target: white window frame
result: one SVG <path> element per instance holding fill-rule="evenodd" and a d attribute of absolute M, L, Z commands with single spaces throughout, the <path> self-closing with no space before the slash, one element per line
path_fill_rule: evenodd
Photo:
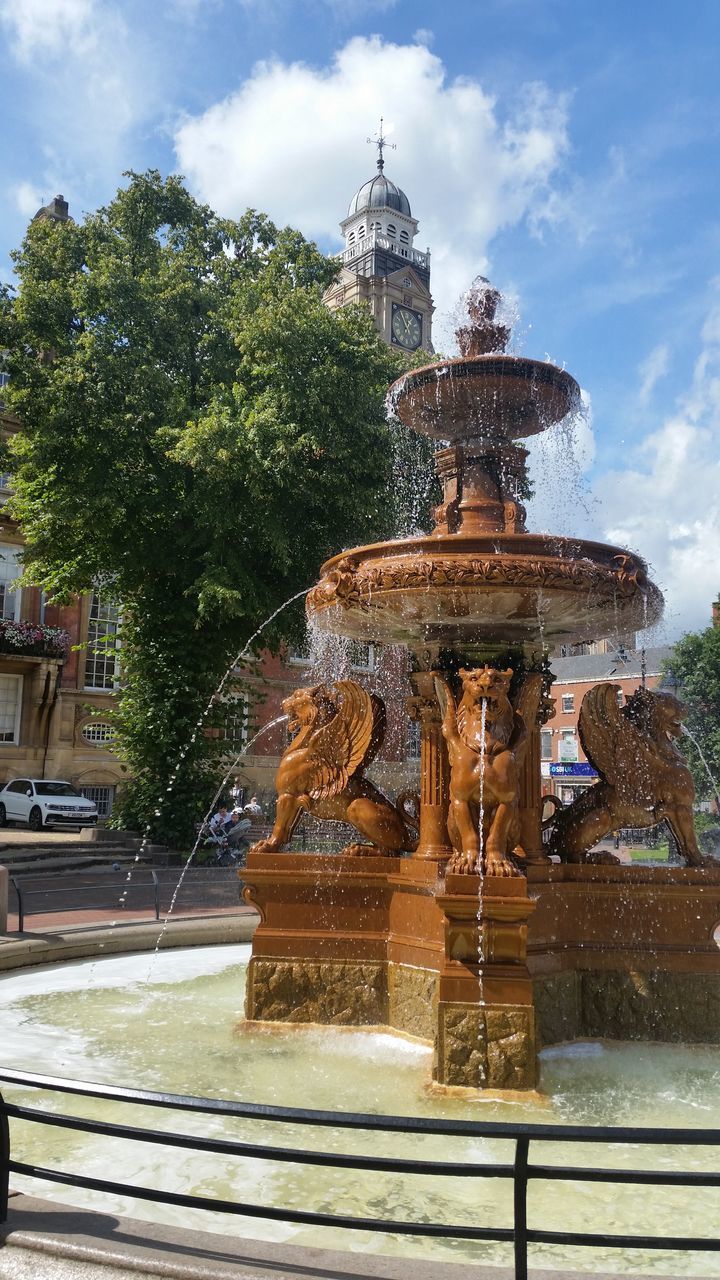
<path fill-rule="evenodd" d="M 579 747 L 577 735 L 574 730 L 567 729 L 565 730 L 560 730 L 559 738 L 558 761 L 561 763 L 577 763 L 579 760 Z M 569 755 L 567 750 L 569 747 Z"/>
<path fill-rule="evenodd" d="M 6 741 L 0 737 L 0 748 L 16 746 L 20 744 L 20 729 L 22 712 L 23 692 L 23 676 L 11 674 L 4 672 L 0 674 L 0 678 L 15 681 L 17 690 L 17 696 L 12 740 Z"/>
<path fill-rule="evenodd" d="M 540 732 L 541 742 L 541 761 L 552 761 L 553 757 L 553 729 L 541 728 Z"/>
<path fill-rule="evenodd" d="M 3 562 L 13 561 L 17 570 L 15 577 L 9 578 L 0 577 L 0 581 L 3 586 L 3 598 L 0 607 L 0 615 L 4 620 L 13 621 L 19 620 L 21 612 L 21 603 L 22 591 L 18 589 L 12 590 L 12 583 L 18 581 L 22 571 L 17 562 L 17 558 L 21 550 L 19 545 L 6 542 L 0 542 L 0 576 L 2 572 Z M 5 606 L 9 595 L 13 612 L 7 612 Z"/>
<path fill-rule="evenodd" d="M 114 605 L 104 605 L 101 591 L 95 589 L 90 598 L 90 609 L 88 615 L 86 642 L 87 640 L 84 680 L 84 690 L 91 692 L 111 692 L 119 687 L 120 679 L 120 643 L 117 637 L 117 629 L 120 624 L 120 609 Z M 114 626 L 115 644 L 114 660 L 110 649 L 103 651 L 96 652 L 92 646 L 91 635 L 92 616 L 93 604 L 97 598 L 99 609 L 115 610 L 117 616 L 113 619 L 98 618 L 97 621 L 106 625 Z M 107 671 L 113 661 L 112 682 L 98 684 L 89 682 L 89 672 L 99 663 L 107 664 Z"/>
<path fill-rule="evenodd" d="M 249 693 L 242 693 L 226 701 L 228 712 L 237 705 L 238 713 L 237 718 L 241 719 L 241 724 L 238 736 L 229 736 L 229 724 L 224 729 L 226 742 L 229 748 L 238 748 L 238 754 L 244 751 L 250 738 L 249 728 L 251 707 Z"/>
<path fill-rule="evenodd" d="M 110 722 L 99 718 L 87 721 L 81 726 L 80 734 L 84 742 L 95 747 L 108 747 L 116 740 L 117 734 L 115 728 Z M 102 731 L 106 729 L 110 730 L 109 736 L 103 736 Z M 98 736 L 88 736 L 94 733 Z"/>
<path fill-rule="evenodd" d="M 563 693 L 561 696 L 561 708 L 563 714 L 569 714 L 574 713 L 575 708 L 574 693 Z"/>
<path fill-rule="evenodd" d="M 309 653 L 305 654 L 301 653 L 301 646 L 291 646 L 288 651 L 288 665 L 301 666 L 305 667 L 311 665 L 312 659 Z"/>
<path fill-rule="evenodd" d="M 369 673 L 374 673 L 376 669 L 377 655 L 376 646 L 371 642 L 366 643 L 352 640 L 348 644 L 357 646 L 358 650 L 366 648 L 368 652 L 367 663 L 352 661 L 352 649 L 349 653 L 351 671 Z"/>
<path fill-rule="evenodd" d="M 421 757 L 421 723 L 417 720 L 409 719 L 407 723 L 406 750 L 406 760 L 419 761 Z"/>

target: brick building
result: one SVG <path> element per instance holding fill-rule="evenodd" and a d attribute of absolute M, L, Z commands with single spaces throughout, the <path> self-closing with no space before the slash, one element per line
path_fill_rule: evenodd
<path fill-rule="evenodd" d="M 101 709 L 111 706 L 119 675 L 117 654 L 113 642 L 118 620 L 117 610 L 97 593 L 79 598 L 67 606 L 49 605 L 38 588 L 17 588 L 23 537 L 16 523 L 4 513 L 0 533 L 0 784 L 18 777 L 53 777 L 69 780 L 97 803 L 102 816 L 108 813 L 124 773 L 112 750 L 112 730 Z M 5 412 L 0 399 L 0 428 L 6 436 L 19 430 L 19 423 Z M 8 499 L 11 476 L 0 475 L 0 508 Z"/>

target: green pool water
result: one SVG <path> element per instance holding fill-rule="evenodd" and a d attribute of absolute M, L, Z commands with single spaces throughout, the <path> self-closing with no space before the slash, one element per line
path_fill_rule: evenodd
<path fill-rule="evenodd" d="M 436 1097 L 428 1093 L 431 1050 L 388 1035 L 335 1029 L 249 1032 L 241 1026 L 248 947 L 226 946 L 85 961 L 3 975 L 0 1008 L 0 1059 L 5 1067 L 117 1085 L 283 1105 L 380 1113 L 493 1120 L 720 1128 L 720 1048 L 581 1043 L 541 1053 L 541 1098 L 519 1102 Z M 172 1190 L 337 1213 L 506 1226 L 511 1224 L 511 1183 L 314 1169 L 247 1158 L 232 1160 L 127 1143 L 12 1122 L 14 1157 Z M 531 1185 L 528 1222 L 546 1228 L 614 1232 L 655 1230 L 694 1235 L 713 1234 L 720 1219 L 720 1191 L 565 1183 Z M 144 1125 L 290 1146 L 447 1160 L 512 1160 L 512 1145 L 499 1141 L 353 1133 L 174 1114 L 46 1094 L 42 1101 L 56 1110 Z M 12 1184 L 59 1201 L 160 1222 L 314 1246 L 439 1259 L 510 1265 L 510 1246 L 278 1225 L 255 1219 L 216 1216 L 15 1178 Z M 535 1246 L 530 1259 L 535 1266 L 664 1275 L 720 1276 L 720 1257 L 711 1254 L 575 1249 Z M 537 1157 L 548 1163 L 597 1163 L 617 1168 L 674 1167 L 676 1149 L 578 1148 L 554 1144 Z M 682 1151 L 683 1168 L 716 1169 L 718 1153 L 703 1146 Z M 37 1105 L 37 1095 L 6 1086 L 6 1097 Z"/>

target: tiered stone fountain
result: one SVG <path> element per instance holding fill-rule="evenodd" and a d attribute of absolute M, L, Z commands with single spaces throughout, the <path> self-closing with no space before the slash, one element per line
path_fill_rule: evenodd
<path fill-rule="evenodd" d="M 432 534 L 356 548 L 328 560 L 306 606 L 317 627 L 341 636 L 407 646 L 412 656 L 410 715 L 421 724 L 421 783 L 417 841 L 402 840 L 403 820 L 361 776 L 379 722 L 348 684 L 311 691 L 294 708 L 300 729 L 278 773 L 279 817 L 272 838 L 249 855 L 244 896 L 261 911 L 248 980 L 247 1018 L 257 1021 L 386 1026 L 436 1043 L 434 1079 L 442 1085 L 529 1090 L 536 1084 L 537 1014 L 544 1041 L 587 1034 L 647 1035 L 649 1001 L 633 997 L 662 973 L 656 1007 L 672 1003 L 675 977 L 693 970 L 696 997 L 720 968 L 712 934 L 720 906 L 701 895 L 719 880 L 713 872 L 682 868 L 662 873 L 592 865 L 554 866 L 542 850 L 539 727 L 550 711 L 547 649 L 649 625 L 659 617 L 663 600 L 640 558 L 619 547 L 526 532 L 522 498 L 527 490 L 525 438 L 550 428 L 579 407 L 579 387 L 568 373 L 550 364 L 503 354 L 509 331 L 495 321 L 498 293 L 483 281 L 471 292 L 468 323 L 457 332 L 462 357 L 415 370 L 394 384 L 390 399 L 405 425 L 445 443 L 435 457 L 443 494 Z M 375 842 L 333 857 L 279 852 L 304 808 L 327 817 L 347 816 Z M 340 765 L 361 780 L 329 802 L 328 769 L 337 767 L 343 749 L 314 733 L 345 705 L 345 737 L 366 738 Z M 454 697 L 476 692 L 476 738 L 468 738 L 467 713 Z M 484 717 L 508 702 L 510 723 L 493 737 Z M 502 758 L 515 780 L 503 798 L 495 777 Z M 613 1020 L 598 1013 L 611 989 L 621 992 Z M 660 1038 L 689 1038 L 678 1017 Z M 634 877 L 641 898 L 629 905 L 626 892 Z M 463 735 L 470 748 L 454 751 Z M 720 1038 L 719 1003 L 714 1016 Z"/>

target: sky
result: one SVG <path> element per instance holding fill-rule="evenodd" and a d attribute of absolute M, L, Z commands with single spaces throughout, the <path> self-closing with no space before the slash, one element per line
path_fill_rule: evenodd
<path fill-rule="evenodd" d="M 688 5 L 651 0 L 266 0 L 0 0 L 0 33 L 5 53 L 0 93 L 0 156 L 5 190 L 0 215 L 0 277 L 10 278 L 10 255 L 38 207 L 63 192 L 76 219 L 111 199 L 126 169 L 182 173 L 192 193 L 229 218 L 251 206 L 301 230 L 329 253 L 342 247 L 338 225 L 354 192 L 373 173 L 376 153 L 367 142 L 382 118 L 389 142 L 385 173 L 406 192 L 420 227 L 415 247 L 431 249 L 435 345 L 450 354 L 459 299 L 477 274 L 489 275 L 517 313 L 512 349 L 567 367 L 583 388 L 586 410 L 570 450 L 566 433 L 534 447 L 530 527 L 615 541 L 643 554 L 666 597 L 665 622 L 648 638 L 658 644 L 709 624 L 711 603 L 720 590 L 720 3 L 700 0 Z"/>

